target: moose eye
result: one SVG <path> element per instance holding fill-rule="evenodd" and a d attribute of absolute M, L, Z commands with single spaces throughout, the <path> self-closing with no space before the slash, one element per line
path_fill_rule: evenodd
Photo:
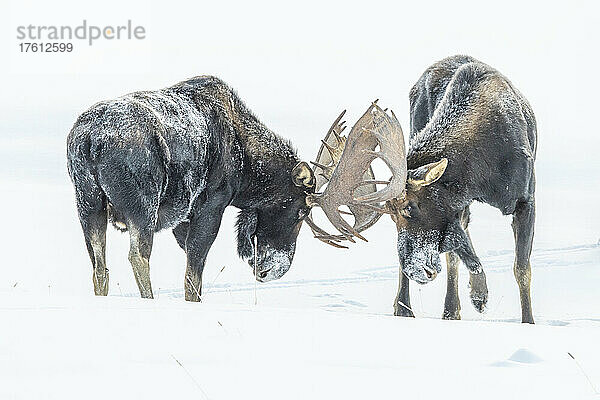
<path fill-rule="evenodd" d="M 413 209 L 413 208 L 410 204 L 406 206 L 400 211 L 401 215 L 406 218 L 411 218 L 411 213 Z"/>

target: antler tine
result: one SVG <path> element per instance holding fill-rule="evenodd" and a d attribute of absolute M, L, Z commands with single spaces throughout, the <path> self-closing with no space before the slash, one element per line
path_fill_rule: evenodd
<path fill-rule="evenodd" d="M 386 185 L 390 184 L 391 181 L 379 180 L 364 180 L 356 185 L 355 188 L 355 189 L 361 186 L 368 185 L 386 184 Z"/>
<path fill-rule="evenodd" d="M 348 246 L 345 246 L 329 240 L 314 236 L 316 238 L 327 244 L 337 248 L 348 249 Z"/>
<path fill-rule="evenodd" d="M 365 203 L 361 204 L 360 203 L 360 207 L 364 207 L 368 209 L 372 210 L 378 213 L 379 214 L 389 214 L 390 212 L 387 208 L 383 207 L 379 207 L 371 204 Z"/>
<path fill-rule="evenodd" d="M 323 140 L 321 140 L 321 142 L 325 147 L 328 151 L 331 157 L 334 153 L 334 148 L 326 142 Z"/>
<path fill-rule="evenodd" d="M 334 135 L 339 145 L 343 143 L 343 138 L 342 140 L 341 134 L 346 128 L 345 124 L 345 120 L 338 125 L 338 129 L 331 130 Z"/>
<path fill-rule="evenodd" d="M 346 112 L 345 108 L 335 120 L 328 131 L 328 135 L 327 133 L 326 138 L 330 133 L 334 133 L 337 139 L 338 137 L 339 139 L 339 133 L 345 128 L 341 127 L 345 124 L 345 120 L 340 123 L 341 118 L 342 119 Z M 338 133 L 337 129 L 341 129 Z"/>
<path fill-rule="evenodd" d="M 369 241 L 365 238 L 356 230 L 344 219 L 341 217 L 339 209 L 333 209 L 328 206 L 321 206 L 324 212 L 329 220 L 336 229 L 348 240 L 353 241 L 351 237 L 355 236 L 366 242 Z"/>
<path fill-rule="evenodd" d="M 330 167 L 330 166 L 325 165 L 315 161 L 316 162 L 310 161 L 308 161 L 312 164 L 322 169 L 326 169 Z"/>
<path fill-rule="evenodd" d="M 323 170 L 323 173 L 317 174 L 320 175 L 328 181 L 343 151 L 345 141 L 341 134 L 341 133 L 345 128 L 345 121 L 340 122 L 347 110 L 343 110 L 335 120 L 329 129 L 323 140 L 321 140 L 322 145 L 316 160 L 312 164 Z M 323 150 L 329 156 L 323 158 Z M 324 185 L 323 181 L 321 181 L 319 186 Z"/>
<path fill-rule="evenodd" d="M 343 236 L 339 235 L 333 235 L 329 234 L 325 231 L 316 225 L 311 216 L 310 215 L 305 218 L 305 220 L 311 229 L 313 233 L 314 237 L 325 243 L 337 248 L 349 248 L 346 246 L 344 246 L 337 243 L 347 239 Z"/>

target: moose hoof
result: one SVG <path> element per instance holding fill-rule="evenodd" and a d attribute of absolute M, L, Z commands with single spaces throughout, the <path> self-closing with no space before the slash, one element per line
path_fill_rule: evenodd
<path fill-rule="evenodd" d="M 447 320 L 460 320 L 461 318 L 460 314 L 460 310 L 444 310 L 442 317 L 442 319 Z"/>
<path fill-rule="evenodd" d="M 95 290 L 94 292 L 95 296 L 107 296 L 108 294 L 108 290 L 103 288 L 103 289 Z"/>
<path fill-rule="evenodd" d="M 487 299 L 473 298 L 472 297 L 471 302 L 476 311 L 480 313 L 483 313 L 485 310 L 487 302 Z"/>
<path fill-rule="evenodd" d="M 185 300 L 191 302 L 201 302 L 201 297 L 195 292 L 191 293 L 187 292 L 185 294 Z"/>
<path fill-rule="evenodd" d="M 471 302 L 473 306 L 479 313 L 483 313 L 485 310 L 487 304 L 488 298 L 487 292 L 485 293 L 472 293 L 471 296 Z"/>
<path fill-rule="evenodd" d="M 529 315 L 523 315 L 522 318 L 522 323 L 533 324 L 535 324 L 533 317 L 530 313 Z"/>
<path fill-rule="evenodd" d="M 405 317 L 409 317 L 413 318 L 415 317 L 414 313 L 410 309 L 405 306 L 401 305 L 396 305 L 394 308 L 394 316 Z"/>
<path fill-rule="evenodd" d="M 109 287 L 108 282 L 108 275 L 103 275 L 98 278 L 99 277 L 94 277 L 93 283 L 94 285 L 94 294 L 97 296 L 107 296 Z"/>

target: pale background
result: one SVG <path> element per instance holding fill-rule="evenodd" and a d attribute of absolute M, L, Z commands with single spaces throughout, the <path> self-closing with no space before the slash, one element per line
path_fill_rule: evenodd
<path fill-rule="evenodd" d="M 600 388 L 600 235 L 598 135 L 598 14 L 593 2 L 462 1 L 440 2 L 248 2 L 116 1 L 0 1 L 0 395 L 1 399 L 132 399 L 199 398 L 208 399 L 432 398 L 491 399 L 597 399 Z M 411 284 L 411 304 L 417 319 L 391 317 L 398 276 L 395 229 L 388 217 L 364 234 L 369 240 L 342 252 L 316 241 L 305 226 L 301 232 L 292 269 L 280 280 L 256 286 L 249 268 L 236 256 L 234 234 L 235 209 L 228 209 L 206 265 L 202 304 L 182 300 L 185 257 L 169 231 L 157 234 L 150 264 L 155 300 L 140 299 L 127 258 L 128 238 L 110 228 L 108 238 L 109 298 L 94 298 L 91 282 L 92 271 L 75 211 L 73 191 L 66 172 L 65 138 L 78 115 L 96 102 L 138 90 L 158 89 L 196 75 L 213 73 L 228 82 L 271 129 L 294 142 L 302 159 L 313 159 L 320 139 L 341 109 L 348 108 L 347 121 L 352 124 L 374 98 L 395 110 L 408 134 L 408 90 L 426 68 L 439 59 L 459 53 L 469 54 L 501 70 L 530 101 L 538 120 L 539 142 L 537 169 L 538 216 L 532 261 L 532 302 L 536 326 L 520 324 L 518 289 L 512 274 L 513 246 L 510 218 L 485 205 L 473 206 L 472 236 L 488 277 L 490 296 L 486 312 L 478 315 L 469 304 L 467 274 L 461 266 L 459 285 L 462 321 L 441 321 L 447 274 L 424 286 Z M 77 40 L 73 54 L 19 54 L 16 33 L 17 25 L 79 25 L 84 18 L 94 25 L 142 24 L 148 33 L 145 41 L 98 41 L 91 47 Z"/>
<path fill-rule="evenodd" d="M 538 121 L 538 215 L 535 244 L 536 249 L 555 249 L 567 246 L 595 244 L 600 239 L 598 197 L 600 162 L 596 153 L 600 142 L 597 125 L 598 104 L 597 53 L 599 19 L 592 2 L 573 2 L 558 4 L 503 1 L 484 6 L 483 2 L 381 2 L 353 4 L 349 2 L 190 2 L 104 1 L 100 3 L 55 1 L 51 2 L 16 1 L 1 6 L 2 46 L 0 113 L 0 169 L 2 213 L 0 287 L 16 285 L 32 290 L 46 289 L 72 295 L 91 294 L 91 269 L 76 216 L 73 196 L 65 165 L 65 139 L 77 115 L 96 102 L 138 90 L 158 89 L 199 74 L 215 74 L 233 86 L 253 111 L 275 132 L 292 140 L 303 160 L 313 159 L 319 140 L 341 109 L 348 108 L 347 120 L 352 124 L 373 98 L 394 109 L 408 134 L 408 91 L 426 67 L 444 57 L 459 53 L 471 55 L 501 70 L 531 102 Z M 341 252 L 315 241 L 306 227 L 302 229 L 293 266 L 283 280 L 316 279 L 322 276 L 343 276 L 362 267 L 397 265 L 394 225 L 388 218 L 366 233 L 370 242 Z M 97 41 L 91 46 L 77 40 L 72 54 L 19 54 L 16 25 L 79 25 L 84 17 L 94 25 L 119 25 L 130 19 L 146 28 L 147 38 L 141 41 Z M 229 209 L 210 255 L 205 272 L 205 282 L 251 282 L 250 270 L 236 257 L 233 230 L 235 209 Z M 487 206 L 475 206 L 471 232 L 480 256 L 513 248 L 510 220 Z M 185 258 L 168 231 L 157 236 L 151 262 L 154 288 L 181 289 Z M 111 294 L 137 292 L 126 257 L 127 237 L 110 231 L 107 257 L 111 272 Z M 389 282 L 384 297 L 391 303 L 396 283 Z"/>

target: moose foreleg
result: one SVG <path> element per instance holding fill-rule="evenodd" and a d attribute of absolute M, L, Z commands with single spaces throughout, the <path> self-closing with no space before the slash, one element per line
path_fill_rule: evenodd
<path fill-rule="evenodd" d="M 394 304 L 394 316 L 410 317 L 414 317 L 414 314 L 411 308 L 410 301 L 409 282 L 410 282 L 409 278 L 405 276 L 400 266 L 399 279 L 399 285 L 397 295 Z"/>
<path fill-rule="evenodd" d="M 480 313 L 484 312 L 488 299 L 488 291 L 486 277 L 485 273 L 483 269 L 478 273 L 474 273 L 470 271 L 469 288 L 470 286 L 470 296 L 471 302 L 474 308 Z M 465 228 L 465 232 L 470 243 L 470 247 L 474 249 L 471 239 L 470 234 L 467 228 Z"/>
<path fill-rule="evenodd" d="M 197 207 L 190 219 L 189 224 L 188 232 L 185 245 L 187 257 L 186 271 L 184 284 L 185 290 L 185 301 L 201 302 L 202 284 L 202 275 L 209 249 L 212 245 L 217 235 L 227 200 L 223 200 L 218 196 L 210 196 L 210 200 L 206 200 L 203 204 Z"/>
<path fill-rule="evenodd" d="M 447 271 L 447 290 L 445 299 L 444 310 L 442 318 L 450 320 L 460 320 L 460 301 L 458 295 L 458 267 L 460 263 L 459 257 L 453 252 L 446 253 Z"/>
<path fill-rule="evenodd" d="M 519 287 L 522 312 L 522 322 L 534 324 L 534 320 L 532 315 L 531 300 L 530 296 L 531 274 L 530 257 L 534 233 L 535 209 L 534 198 L 529 201 L 518 202 L 513 217 L 512 225 L 515 239 L 516 253 L 514 265 L 514 275 L 517 281 Z"/>
<path fill-rule="evenodd" d="M 470 273 L 470 278 L 469 282 L 471 303 L 476 310 L 480 313 L 484 312 L 488 299 L 488 291 L 485 272 L 483 270 L 479 273 Z"/>
<path fill-rule="evenodd" d="M 467 227 L 468 223 L 468 207 L 461 217 L 460 224 L 453 225 L 449 231 L 447 242 L 442 246 L 452 253 L 456 254 L 460 260 L 464 263 L 470 273 L 470 278 L 469 282 L 471 290 L 470 295 L 472 304 L 478 312 L 483 312 L 488 299 L 488 292 L 485 273 L 484 272 L 479 259 L 475 252 Z M 444 318 L 447 311 L 452 312 L 452 294 L 454 290 L 455 292 L 453 274 L 457 273 L 449 266 L 453 260 L 451 255 L 447 255 L 448 267 L 448 286 L 446 300 L 446 306 L 444 312 Z"/>

